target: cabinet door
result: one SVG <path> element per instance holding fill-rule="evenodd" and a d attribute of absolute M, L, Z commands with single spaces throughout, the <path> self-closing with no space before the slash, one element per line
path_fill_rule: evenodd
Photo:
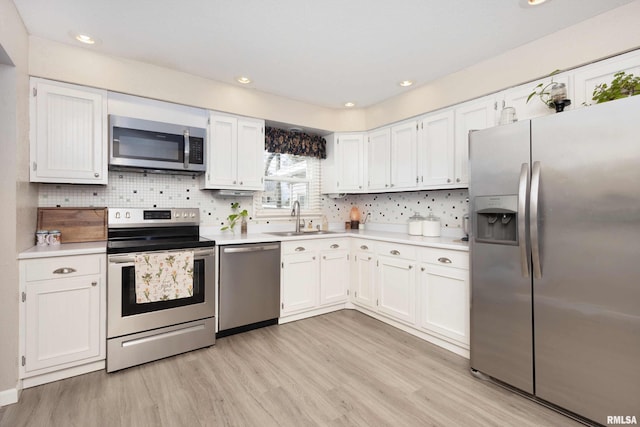
<path fill-rule="evenodd" d="M 415 269 L 415 261 L 411 261 L 403 259 L 393 258 L 386 256 L 378 256 L 378 310 L 382 313 L 386 314 L 394 318 L 411 324 L 415 324 L 415 307 L 416 303 L 415 294 L 415 286 L 416 282 Z"/>
<path fill-rule="evenodd" d="M 31 168 L 30 181 L 37 182 L 79 183 L 92 184 L 107 184 L 108 145 L 107 132 L 107 97 L 105 91 L 60 83 L 39 79 L 32 79 L 31 84 L 32 91 L 31 106 Z"/>
<path fill-rule="evenodd" d="M 320 252 L 320 305 L 344 302 L 347 300 L 347 290 L 349 287 L 350 269 L 349 271 L 348 250 L 328 250 Z"/>
<path fill-rule="evenodd" d="M 237 153 L 237 182 L 241 189 L 262 191 L 264 188 L 263 182 L 264 172 L 264 121 L 260 120 L 243 119 L 239 119 L 237 127 L 238 136 Z"/>
<path fill-rule="evenodd" d="M 367 149 L 368 153 L 368 190 L 388 190 L 390 183 L 390 129 L 383 129 L 378 131 L 372 132 L 368 135 L 368 145 Z"/>
<path fill-rule="evenodd" d="M 428 264 L 423 264 L 420 269 L 419 283 L 420 295 L 420 327 L 452 339 L 467 346 L 469 345 L 469 274 L 468 270 L 440 266 Z"/>
<path fill-rule="evenodd" d="M 238 125 L 237 118 L 228 116 L 212 114 L 210 118 L 209 131 L 209 151 L 206 178 L 206 184 L 207 188 L 237 188 L 237 137 L 238 133 L 237 126 Z"/>
<path fill-rule="evenodd" d="M 569 79 L 567 75 L 557 75 L 509 89 L 503 92 L 504 99 L 498 103 L 499 107 L 497 114 L 500 115 L 502 109 L 506 107 L 514 107 L 516 111 L 517 120 L 525 120 L 556 113 L 555 109 L 547 107 L 537 95 L 533 97 L 527 102 L 528 97 L 539 83 L 543 83 L 543 87 L 550 83 L 552 79 L 558 83 L 564 83 L 567 89 L 567 95 L 569 99 L 573 99 L 572 88 L 569 83 Z M 577 105 L 573 104 L 564 109 L 567 110 L 575 107 Z M 499 116 L 496 122 L 499 123 Z"/>
<path fill-rule="evenodd" d="M 354 271 L 352 275 L 353 302 L 360 305 L 372 308 L 375 307 L 375 285 L 376 267 L 374 258 L 371 253 L 361 250 L 355 252 L 354 261 Z"/>
<path fill-rule="evenodd" d="M 468 148 L 470 130 L 481 130 L 495 125 L 495 101 L 493 97 L 485 97 L 478 100 L 463 104 L 455 109 L 455 148 L 454 152 L 455 178 L 454 186 L 468 186 L 469 179 L 468 164 L 469 151 Z"/>
<path fill-rule="evenodd" d="M 319 296 L 319 261 L 314 251 L 309 253 L 291 254 L 283 256 L 281 277 L 282 285 L 281 293 L 282 297 L 281 314 L 289 314 L 297 311 L 314 308 L 318 304 Z"/>
<path fill-rule="evenodd" d="M 605 83 L 609 86 L 614 77 L 615 72 L 623 71 L 627 74 L 631 73 L 636 76 L 640 75 L 640 52 L 635 51 L 621 56 L 612 58 L 577 69 L 574 75 L 574 92 L 575 100 L 572 100 L 577 108 L 584 104 L 590 105 L 595 103 L 592 98 L 594 89 L 597 85 Z"/>
<path fill-rule="evenodd" d="M 423 188 L 451 184 L 454 179 L 454 114 L 453 110 L 448 110 L 443 112 L 427 116 L 421 121 L 420 128 L 418 146 L 418 161 L 420 181 L 419 186 Z"/>
<path fill-rule="evenodd" d="M 411 122 L 391 127 L 391 187 L 395 190 L 415 189 L 418 185 L 417 166 L 417 136 L 418 130 L 416 120 Z"/>
<path fill-rule="evenodd" d="M 364 174 L 364 149 L 364 138 L 362 134 L 342 134 L 337 136 L 337 161 L 338 165 L 337 184 L 338 191 L 343 192 L 355 192 L 363 190 Z"/>
<path fill-rule="evenodd" d="M 25 372 L 41 369 L 99 356 L 100 352 L 100 341 L 103 336 L 100 332 L 100 289 L 103 285 L 99 275 L 33 282 L 29 283 L 25 286 L 25 355 L 26 359 Z"/>

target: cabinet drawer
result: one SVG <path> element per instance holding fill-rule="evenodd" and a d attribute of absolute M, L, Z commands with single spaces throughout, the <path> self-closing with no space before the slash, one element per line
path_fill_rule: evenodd
<path fill-rule="evenodd" d="M 25 263 L 24 268 L 24 276 L 26 282 L 74 277 L 96 274 L 100 274 L 102 270 L 102 260 L 106 257 L 103 255 L 83 255 L 79 256 L 57 257 L 22 261 Z"/>
<path fill-rule="evenodd" d="M 420 261 L 432 264 L 465 269 L 469 269 L 469 253 L 464 251 L 457 251 L 429 248 L 425 248 L 421 250 L 420 257 Z"/>
<path fill-rule="evenodd" d="M 412 246 L 399 244 L 389 243 L 378 243 L 376 246 L 376 251 L 378 255 L 382 255 L 412 260 L 416 260 L 416 252 L 417 248 Z"/>
<path fill-rule="evenodd" d="M 287 254 L 306 253 L 318 250 L 317 242 L 310 240 L 296 240 L 298 241 L 281 242 L 281 248 L 282 254 Z"/>
<path fill-rule="evenodd" d="M 354 240 L 352 243 L 352 250 L 355 251 L 360 252 L 373 253 L 375 248 L 374 243 L 373 241 L 363 240 Z"/>
<path fill-rule="evenodd" d="M 348 250 L 350 249 L 349 245 L 349 241 L 346 239 L 319 239 L 315 242 L 320 250 Z"/>

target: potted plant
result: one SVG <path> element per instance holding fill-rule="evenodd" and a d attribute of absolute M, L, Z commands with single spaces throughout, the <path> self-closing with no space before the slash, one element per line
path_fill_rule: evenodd
<path fill-rule="evenodd" d="M 562 112 L 566 106 L 570 105 L 571 101 L 567 97 L 566 87 L 564 83 L 558 83 L 553 81 L 553 77 L 548 84 L 539 83 L 529 95 L 526 102 L 528 103 L 534 96 L 538 96 L 541 101 L 549 108 L 554 108 L 558 112 Z M 556 70 L 549 74 L 550 78 L 561 71 L 560 70 Z"/>
<path fill-rule="evenodd" d="M 640 76 L 637 77 L 632 74 L 626 74 L 623 70 L 614 74 L 614 78 L 609 85 L 603 83 L 596 86 L 591 97 L 596 103 L 600 103 L 640 94 Z"/>
<path fill-rule="evenodd" d="M 241 222 L 241 233 L 246 235 L 247 229 L 247 224 L 248 210 L 244 209 L 240 211 L 240 205 L 237 201 L 231 204 L 232 213 L 227 217 L 227 221 L 228 225 L 222 227 L 221 231 L 229 230 L 235 232 L 234 228 L 239 219 Z"/>

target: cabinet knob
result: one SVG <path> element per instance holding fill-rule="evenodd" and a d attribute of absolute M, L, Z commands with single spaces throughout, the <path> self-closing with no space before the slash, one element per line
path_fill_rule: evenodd
<path fill-rule="evenodd" d="M 425 268 L 423 267 L 421 267 L 421 271 L 424 272 L 425 270 Z"/>
<path fill-rule="evenodd" d="M 93 281 L 91 284 L 92 288 L 93 287 L 97 286 L 97 281 Z"/>
<path fill-rule="evenodd" d="M 458 182 L 461 182 L 460 178 L 458 178 L 457 177 L 456 182 L 460 183 Z"/>
<path fill-rule="evenodd" d="M 368 257 L 369 262 L 372 258 L 373 257 Z"/>
<path fill-rule="evenodd" d="M 362 250 L 367 250 L 369 249 L 368 246 L 364 245 L 361 245 L 360 248 Z"/>
<path fill-rule="evenodd" d="M 94 173 L 94 177 L 98 178 L 100 175 L 99 173 Z"/>
<path fill-rule="evenodd" d="M 240 185 L 243 185 L 243 181 L 240 181 Z"/>
<path fill-rule="evenodd" d="M 450 183 L 451 181 L 452 180 L 448 178 L 447 181 L 447 183 Z"/>
<path fill-rule="evenodd" d="M 449 258 L 445 257 L 441 257 L 437 259 L 439 262 L 447 264 L 451 264 L 452 262 Z"/>
<path fill-rule="evenodd" d="M 238 183 L 234 180 L 233 183 L 234 184 Z"/>
<path fill-rule="evenodd" d="M 323 256 L 323 259 L 326 260 L 326 256 Z"/>
<path fill-rule="evenodd" d="M 305 248 L 303 247 L 297 247 L 296 246 L 295 251 L 300 252 L 305 250 Z"/>
<path fill-rule="evenodd" d="M 400 252 L 397 250 L 392 250 L 389 252 L 393 255 L 400 255 Z"/>
<path fill-rule="evenodd" d="M 337 244 L 333 244 L 329 247 L 333 249 L 339 248 L 339 245 Z"/>
<path fill-rule="evenodd" d="M 413 265 L 409 265 L 408 268 L 408 269 L 412 269 L 413 267 Z"/>
<path fill-rule="evenodd" d="M 313 256 L 312 259 L 315 260 L 316 258 L 317 257 Z"/>

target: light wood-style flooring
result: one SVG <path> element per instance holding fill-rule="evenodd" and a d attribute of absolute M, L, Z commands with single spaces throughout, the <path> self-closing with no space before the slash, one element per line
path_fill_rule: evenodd
<path fill-rule="evenodd" d="M 219 339 L 215 346 L 110 374 L 103 371 L 88 374 L 24 390 L 19 403 L 5 407 L 0 412 L 0 426 L 191 426 L 483 426 L 575 426 L 576 422 L 498 386 L 476 379 L 469 374 L 467 360 L 353 310 L 341 311 L 283 325 L 274 326 Z"/>

